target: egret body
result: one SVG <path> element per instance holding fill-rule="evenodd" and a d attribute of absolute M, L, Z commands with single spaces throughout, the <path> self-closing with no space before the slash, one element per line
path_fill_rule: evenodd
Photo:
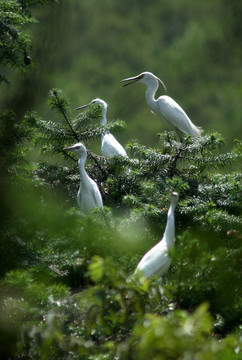
<path fill-rule="evenodd" d="M 81 180 L 79 189 L 77 195 L 77 201 L 80 208 L 82 212 L 87 214 L 91 212 L 94 208 L 99 207 L 103 207 L 103 203 L 101 194 L 97 185 L 95 181 L 90 178 L 86 172 L 85 168 L 85 164 L 87 157 L 87 152 L 85 147 L 82 143 L 78 143 L 72 146 L 64 148 L 64 150 L 69 151 L 75 152 L 79 157 L 78 164 L 80 176 L 80 180 Z"/>
<path fill-rule="evenodd" d="M 121 82 L 128 82 L 123 86 L 126 86 L 136 82 L 140 82 L 146 85 L 146 92 L 145 94 L 146 102 L 153 112 L 163 119 L 167 126 L 170 127 L 170 125 L 174 126 L 175 130 L 182 141 L 181 134 L 182 133 L 186 135 L 190 135 L 194 138 L 200 136 L 202 132 L 202 129 L 194 125 L 189 118 L 182 108 L 170 97 L 165 95 L 161 96 L 157 99 L 155 99 L 155 95 L 157 90 L 159 86 L 159 81 L 163 86 L 166 91 L 164 83 L 156 76 L 149 72 L 144 72 L 136 76 L 128 78 L 121 80 Z"/>
<path fill-rule="evenodd" d="M 171 260 L 168 253 L 173 248 L 175 240 L 175 224 L 174 211 L 176 207 L 178 200 L 178 194 L 175 192 L 171 192 L 170 205 L 167 216 L 167 222 L 165 230 L 163 237 L 160 242 L 159 242 L 145 254 L 137 266 L 135 273 L 142 271 L 144 275 L 148 278 L 150 278 L 155 275 L 158 276 L 162 276 L 168 269 L 171 263 Z"/>
<path fill-rule="evenodd" d="M 104 157 L 121 156 L 127 156 L 126 152 L 122 146 L 110 132 L 106 132 L 102 134 L 101 145 L 101 152 Z M 93 100 L 88 104 L 78 107 L 76 110 L 82 109 L 94 104 L 100 105 L 102 110 L 102 116 L 100 120 L 100 125 L 104 127 L 107 123 L 106 112 L 107 114 L 107 104 L 106 102 L 98 98 Z"/>

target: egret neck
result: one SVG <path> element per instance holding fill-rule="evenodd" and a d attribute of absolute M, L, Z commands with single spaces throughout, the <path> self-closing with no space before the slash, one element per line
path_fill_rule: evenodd
<path fill-rule="evenodd" d="M 102 112 L 102 116 L 100 120 L 100 124 L 101 126 L 105 126 L 107 123 L 106 112 L 107 114 L 107 105 L 104 105 L 104 103 L 102 107 L 101 105 Z"/>
<path fill-rule="evenodd" d="M 148 105 L 151 109 L 152 111 L 158 115 L 159 115 L 158 108 L 159 107 L 158 102 L 155 98 L 155 95 L 158 89 L 159 85 L 158 81 L 156 79 L 152 79 L 152 81 L 149 81 L 149 86 L 147 83 L 146 87 L 145 98 Z"/>
<path fill-rule="evenodd" d="M 84 166 L 87 158 L 87 155 L 86 154 L 84 155 L 83 156 L 79 158 L 78 163 L 79 171 L 81 179 L 81 184 L 85 186 L 85 184 L 86 184 L 90 181 L 89 178 L 89 177 L 86 171 Z"/>
<path fill-rule="evenodd" d="M 167 216 L 167 222 L 163 238 L 166 241 L 168 249 L 172 247 L 174 245 L 175 239 L 175 224 L 174 211 L 176 207 L 176 203 L 171 202 Z"/>

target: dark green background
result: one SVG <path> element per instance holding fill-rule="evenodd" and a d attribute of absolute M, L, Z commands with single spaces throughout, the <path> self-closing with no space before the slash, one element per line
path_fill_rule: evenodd
<path fill-rule="evenodd" d="M 22 74 L 11 76 L 11 86 L 2 86 L 0 96 L 3 108 L 13 108 L 19 116 L 27 110 L 35 109 L 46 119 L 53 117 L 46 104 L 48 90 L 53 87 L 62 88 L 71 101 L 73 109 L 97 97 L 104 99 L 109 104 L 108 119 L 121 119 L 127 122 L 127 129 L 117 136 L 124 145 L 131 139 L 136 139 L 146 145 L 156 146 L 158 142 L 156 133 L 166 129 L 161 120 L 150 112 L 144 98 L 145 87 L 141 83 L 123 89 L 120 83 L 121 79 L 146 71 L 151 71 L 165 82 L 169 95 L 181 105 L 195 124 L 204 128 L 205 132 L 213 130 L 221 132 L 229 149 L 233 139 L 240 137 L 241 123 L 241 96 L 242 84 L 241 80 L 242 34 L 242 3 L 238 1 L 210 0 L 199 1 L 187 0 L 160 1 L 156 0 L 145 1 L 85 0 L 67 0 L 38 10 L 35 14 L 40 23 L 36 26 L 31 25 L 33 41 L 32 59 L 37 66 L 26 74 Z M 158 95 L 163 94 L 160 88 Z"/>

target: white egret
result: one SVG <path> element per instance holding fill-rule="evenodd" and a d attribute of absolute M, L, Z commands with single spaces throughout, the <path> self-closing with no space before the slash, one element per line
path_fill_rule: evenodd
<path fill-rule="evenodd" d="M 85 168 L 85 164 L 87 157 L 87 152 L 85 146 L 81 143 L 77 143 L 72 146 L 64 148 L 65 151 L 71 151 L 76 153 L 79 157 L 78 164 L 81 182 L 77 195 L 77 201 L 80 208 L 83 212 L 87 214 L 91 212 L 94 208 L 99 207 L 103 207 L 103 203 L 101 194 L 97 185 L 95 181 L 90 178 L 86 172 Z"/>
<path fill-rule="evenodd" d="M 109 131 L 102 134 L 101 148 L 101 152 L 104 157 L 120 156 L 124 156 L 127 157 L 127 156 L 126 152 L 122 146 Z M 92 104 L 96 104 L 101 106 L 102 112 L 102 116 L 100 120 L 100 125 L 104 127 L 107 123 L 106 112 L 107 114 L 107 103 L 104 101 L 98 98 L 97 98 L 93 100 L 88 104 L 84 105 L 77 108 L 75 109 L 77 110 L 85 108 L 91 105 Z"/>
<path fill-rule="evenodd" d="M 173 248 L 175 240 L 175 224 L 174 211 L 176 207 L 178 200 L 178 194 L 172 191 L 170 199 L 170 205 L 169 210 L 167 216 L 167 222 L 165 230 L 163 237 L 160 242 L 159 242 L 146 253 L 141 260 L 137 266 L 135 273 L 142 271 L 146 278 L 150 278 L 155 275 L 158 276 L 162 276 L 168 269 L 171 263 L 171 259 L 169 255 L 169 251 Z"/>
<path fill-rule="evenodd" d="M 181 141 L 182 141 L 181 132 L 186 135 L 190 135 L 194 138 L 200 136 L 202 132 L 202 129 L 194 125 L 189 118 L 182 108 L 170 97 L 166 95 L 161 96 L 157 99 L 155 99 L 155 94 L 159 86 L 159 81 L 163 86 L 166 91 L 164 83 L 156 76 L 149 72 L 144 72 L 139 75 L 121 80 L 121 82 L 128 82 L 123 86 L 126 86 L 136 82 L 140 82 L 146 85 L 146 91 L 145 95 L 146 101 L 148 105 L 155 114 L 162 118 L 168 127 L 171 123 L 173 125 Z"/>

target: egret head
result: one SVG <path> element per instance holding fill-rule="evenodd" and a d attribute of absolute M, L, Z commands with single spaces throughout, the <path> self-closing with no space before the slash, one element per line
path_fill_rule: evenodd
<path fill-rule="evenodd" d="M 95 99 L 94 99 L 89 103 L 85 105 L 79 107 L 74 110 L 78 110 L 83 109 L 93 104 L 99 105 L 103 108 L 102 109 L 106 110 L 107 108 L 107 104 L 104 100 L 97 98 Z"/>
<path fill-rule="evenodd" d="M 177 192 L 171 192 L 170 197 L 171 205 L 172 203 L 175 207 L 177 205 L 179 198 L 179 196 Z"/>
<path fill-rule="evenodd" d="M 107 104 L 104 100 L 97 98 L 93 100 L 92 99 L 91 104 L 101 105 L 103 108 L 107 108 Z"/>
<path fill-rule="evenodd" d="M 81 157 L 86 157 L 87 155 L 87 151 L 85 147 L 82 143 L 77 143 L 72 146 L 64 148 L 65 151 L 70 151 L 74 152 L 80 156 Z"/>
<path fill-rule="evenodd" d="M 164 88 L 165 92 L 166 91 L 166 87 L 162 80 L 160 79 L 150 72 L 142 72 L 142 73 L 136 76 L 128 78 L 121 80 L 121 82 L 128 82 L 122 86 L 124 86 L 124 87 L 131 84 L 136 82 L 140 82 L 144 84 L 148 87 L 154 85 L 155 85 L 158 87 L 157 83 L 160 82 Z"/>

